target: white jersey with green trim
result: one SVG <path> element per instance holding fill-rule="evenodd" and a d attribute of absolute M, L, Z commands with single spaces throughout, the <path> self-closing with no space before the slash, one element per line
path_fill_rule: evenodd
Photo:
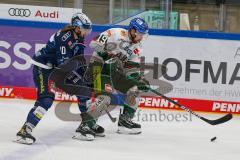
<path fill-rule="evenodd" d="M 128 30 L 121 28 L 113 28 L 103 32 L 93 40 L 91 41 L 90 46 L 94 51 L 93 56 L 101 57 L 104 60 L 103 56 L 100 55 L 99 52 L 104 52 L 110 54 L 114 54 L 114 55 L 120 52 L 128 56 L 128 61 L 138 63 L 140 63 L 140 57 L 142 50 L 141 43 L 132 43 L 129 37 Z"/>

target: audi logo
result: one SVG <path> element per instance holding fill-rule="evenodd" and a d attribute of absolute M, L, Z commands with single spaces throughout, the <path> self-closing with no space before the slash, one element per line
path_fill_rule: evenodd
<path fill-rule="evenodd" d="M 17 8 L 10 8 L 8 11 L 9 15 L 12 16 L 27 17 L 29 17 L 31 15 L 31 11 L 29 9 Z"/>

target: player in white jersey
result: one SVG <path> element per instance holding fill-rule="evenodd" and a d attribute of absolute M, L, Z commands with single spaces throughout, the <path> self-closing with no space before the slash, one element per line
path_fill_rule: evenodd
<path fill-rule="evenodd" d="M 118 125 L 118 132 L 121 133 L 137 134 L 141 133 L 141 125 L 133 122 L 132 119 L 137 109 L 138 105 L 137 98 L 139 94 L 139 90 L 143 90 L 147 87 L 143 87 L 150 84 L 139 74 L 140 64 L 140 56 L 142 51 L 141 46 L 141 42 L 148 33 L 148 25 L 143 19 L 139 18 L 135 18 L 130 22 L 128 30 L 121 28 L 112 28 L 107 30 L 103 32 L 90 42 L 90 46 L 94 51 L 84 78 L 89 81 L 94 83 L 94 88 L 99 88 L 96 87 L 94 82 L 97 77 L 96 75 L 107 71 L 103 68 L 109 60 L 113 59 L 117 59 L 121 67 L 117 67 L 118 69 L 121 68 L 121 72 L 120 69 L 112 78 L 113 83 L 115 83 L 114 88 L 127 96 L 123 104 L 124 108 L 119 118 Z M 75 132 L 79 134 L 74 138 L 84 140 L 93 140 L 91 133 L 86 130 L 86 128 L 91 128 L 92 124 L 96 126 L 96 120 L 90 121 L 84 123 L 84 116 L 83 121 Z M 101 99 L 100 105 L 109 105 L 111 100 L 112 99 L 102 93 L 100 93 Z M 144 85 L 140 86 L 135 84 L 129 81 L 128 79 L 130 75 L 134 75 L 138 82 L 140 82 Z M 99 134 L 103 134 L 104 128 L 98 125 L 99 130 Z M 95 100 L 98 101 L 99 97 L 98 95 Z M 90 139 L 86 137 L 92 137 Z M 116 70 L 113 71 L 116 73 Z M 97 70 L 93 69 L 97 68 Z"/>
<path fill-rule="evenodd" d="M 138 42 L 143 35 L 140 34 L 139 39 L 134 44 L 128 34 L 128 30 L 121 28 L 112 28 L 102 33 L 98 36 L 96 40 L 94 40 L 90 43 L 90 47 L 94 49 L 93 56 L 101 59 L 105 61 L 112 57 L 117 56 L 121 56 L 118 58 L 125 58 L 129 61 L 140 63 L 139 59 L 140 57 L 139 56 L 141 48 L 141 44 Z M 108 52 L 101 52 L 102 50 L 106 50 Z"/>

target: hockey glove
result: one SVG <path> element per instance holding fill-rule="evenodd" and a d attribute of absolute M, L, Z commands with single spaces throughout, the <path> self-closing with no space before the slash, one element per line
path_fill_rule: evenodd
<path fill-rule="evenodd" d="M 113 56 L 113 58 L 117 57 L 118 59 L 124 63 L 127 62 L 128 58 L 127 55 L 126 55 L 121 52 L 118 53 Z"/>
<path fill-rule="evenodd" d="M 148 92 L 150 87 L 150 85 L 149 81 L 143 78 L 141 78 L 138 82 L 138 86 L 137 84 L 138 89 L 144 92 Z"/>

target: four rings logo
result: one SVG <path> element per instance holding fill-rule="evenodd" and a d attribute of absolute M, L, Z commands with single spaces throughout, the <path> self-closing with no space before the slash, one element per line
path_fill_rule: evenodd
<path fill-rule="evenodd" d="M 8 11 L 9 15 L 12 16 L 27 17 L 29 17 L 31 15 L 31 11 L 29 9 L 17 8 L 10 8 Z"/>

